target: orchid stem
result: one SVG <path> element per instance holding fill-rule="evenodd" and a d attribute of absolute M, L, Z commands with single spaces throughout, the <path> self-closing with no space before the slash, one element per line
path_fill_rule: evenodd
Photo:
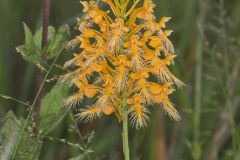
<path fill-rule="evenodd" d="M 128 135 L 128 114 L 126 100 L 125 92 L 122 97 L 122 112 L 123 110 L 122 117 L 122 122 L 123 126 L 122 130 L 123 128 L 122 135 L 123 145 L 123 149 L 125 160 L 130 160 L 129 155 L 129 150 Z"/>

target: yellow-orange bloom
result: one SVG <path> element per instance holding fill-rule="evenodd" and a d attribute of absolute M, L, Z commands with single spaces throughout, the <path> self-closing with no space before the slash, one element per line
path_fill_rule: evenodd
<path fill-rule="evenodd" d="M 126 98 L 130 119 L 137 128 L 145 126 L 147 122 L 149 110 L 148 106 L 152 104 L 161 104 L 163 108 L 169 115 L 172 119 L 179 120 L 180 116 L 168 96 L 174 92 L 174 85 L 180 87 L 184 84 L 172 74 L 168 67 L 173 64 L 175 56 L 174 48 L 168 37 L 172 34 L 172 30 L 165 30 L 166 24 L 170 19 L 170 17 L 162 17 L 157 23 L 154 13 L 155 4 L 150 0 L 143 0 L 142 6 L 139 7 L 141 0 L 137 0 L 130 3 L 130 0 L 101 0 L 101 3 L 105 3 L 107 8 L 102 9 L 99 4 L 99 1 L 87 0 L 81 2 L 84 8 L 83 10 L 86 14 L 85 19 L 79 22 L 79 30 L 81 34 L 68 43 L 72 45 L 74 43 L 79 45 L 80 53 L 76 54 L 74 58 L 67 62 L 64 67 L 75 66 L 75 69 L 66 74 L 64 77 L 71 80 L 78 89 L 78 92 L 72 95 L 66 99 L 66 105 L 82 104 L 85 98 L 89 100 L 94 104 L 88 107 L 83 107 L 78 115 L 86 120 L 90 120 L 101 115 L 110 115 L 113 113 L 121 120 L 122 111 L 121 100 L 123 92 Z"/>

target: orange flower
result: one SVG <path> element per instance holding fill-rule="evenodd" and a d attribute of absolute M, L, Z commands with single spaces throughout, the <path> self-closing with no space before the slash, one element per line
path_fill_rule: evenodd
<path fill-rule="evenodd" d="M 101 0 L 108 5 L 108 10 L 103 10 L 99 7 L 98 2 L 91 0 L 87 1 L 81 1 L 84 7 L 84 11 L 86 14 L 85 19 L 79 23 L 79 30 L 81 34 L 68 43 L 71 44 L 78 44 L 81 51 L 71 60 L 65 63 L 65 67 L 76 66 L 76 68 L 65 75 L 64 77 L 71 80 L 79 91 L 66 99 L 66 104 L 71 105 L 82 104 L 85 98 L 92 99 L 95 103 L 91 106 L 80 110 L 79 116 L 86 120 L 90 120 L 103 114 L 110 115 L 114 113 L 121 121 L 122 109 L 121 103 L 122 99 L 122 94 L 125 94 L 128 107 L 128 111 L 131 121 L 137 128 L 146 126 L 148 118 L 147 115 L 149 112 L 148 106 L 155 103 L 161 104 L 164 110 L 175 120 L 179 120 L 180 116 L 168 96 L 174 92 L 174 85 L 180 87 L 184 84 L 174 76 L 168 67 L 173 64 L 176 56 L 174 53 L 174 48 L 168 37 L 172 34 L 172 30 L 165 30 L 166 24 L 170 19 L 170 17 L 163 17 L 157 23 L 155 18 L 154 11 L 155 5 L 152 0 L 143 0 L 143 5 L 139 6 L 141 0 L 136 0 L 130 5 L 129 0 Z"/>

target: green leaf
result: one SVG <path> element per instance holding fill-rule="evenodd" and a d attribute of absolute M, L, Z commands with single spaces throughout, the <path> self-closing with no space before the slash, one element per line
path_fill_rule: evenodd
<path fill-rule="evenodd" d="M 1 150 L 0 159 L 10 159 L 11 155 L 13 151 L 19 135 L 20 129 L 19 127 L 21 123 L 19 122 L 21 121 L 17 120 L 13 113 L 11 111 L 9 112 L 8 112 L 4 119 L 2 123 L 4 123 L 3 124 L 0 131 L 0 140 Z"/>
<path fill-rule="evenodd" d="M 2 159 L 6 160 L 10 159 L 16 146 L 17 141 L 18 141 L 21 130 L 22 127 L 25 120 L 24 119 L 18 120 L 13 113 L 14 112 L 9 111 L 4 118 L 1 127 L 2 125 L 0 132 L 0 142 L 1 150 L 0 159 Z M 16 153 L 15 159 L 20 160 L 37 160 L 40 153 L 41 148 L 42 144 L 37 142 L 36 141 L 36 140 L 31 137 L 30 133 L 26 130 L 25 130 L 21 138 L 21 140 L 19 144 L 18 149 Z"/>
<path fill-rule="evenodd" d="M 40 121 L 39 136 L 41 137 L 46 135 L 57 127 L 59 123 L 61 123 L 62 118 L 63 119 L 67 112 L 63 102 L 65 97 L 67 96 L 70 89 L 70 87 L 64 82 L 58 81 L 57 83 L 52 89 L 44 98 L 41 103 L 40 117 Z"/>
<path fill-rule="evenodd" d="M 55 30 L 54 32 L 50 32 L 49 35 L 49 40 L 47 45 L 45 49 L 47 54 L 47 58 L 50 59 L 54 58 L 59 52 L 63 46 L 64 42 L 65 43 L 69 36 L 69 29 L 67 25 L 63 25 L 65 26 L 61 26 L 58 30 L 56 34 L 55 35 Z"/>
<path fill-rule="evenodd" d="M 28 26 L 27 26 L 24 22 L 23 25 L 25 33 L 25 46 L 27 50 L 31 50 L 31 51 L 35 49 L 35 46 L 33 36 Z"/>
<path fill-rule="evenodd" d="M 62 48 L 63 47 L 63 43 L 68 39 L 69 35 L 68 26 L 66 25 L 60 27 L 56 33 L 56 29 L 52 26 L 48 26 L 48 41 L 45 47 L 42 50 L 42 28 L 41 28 L 36 32 L 34 36 L 33 35 L 28 26 L 24 23 L 23 23 L 25 34 L 25 44 L 21 46 L 16 47 L 16 51 L 21 54 L 22 57 L 27 61 L 34 64 L 39 68 L 46 71 L 47 61 L 48 60 L 53 58 L 56 57 L 59 52 Z M 44 60 L 43 57 L 44 57 L 48 58 Z"/>
<path fill-rule="evenodd" d="M 42 28 L 43 27 L 39 28 L 36 32 L 34 36 L 34 42 L 36 47 L 40 50 L 41 50 L 42 42 Z"/>
<path fill-rule="evenodd" d="M 43 61 L 40 48 L 36 45 L 34 39 L 33 35 L 30 30 L 28 26 L 24 23 L 23 23 L 25 34 L 25 44 L 21 46 L 16 47 L 16 51 L 21 54 L 22 57 L 27 61 L 31 63 L 33 63 L 39 67 L 40 69 L 45 70 L 44 67 L 44 61 Z"/>
<path fill-rule="evenodd" d="M 34 39 L 35 45 L 38 49 L 39 48 L 40 51 L 42 47 L 42 27 L 39 29 L 38 29 L 34 36 Z M 54 35 L 55 33 L 56 32 L 54 27 L 53 26 L 49 26 L 48 29 L 48 43 Z"/>

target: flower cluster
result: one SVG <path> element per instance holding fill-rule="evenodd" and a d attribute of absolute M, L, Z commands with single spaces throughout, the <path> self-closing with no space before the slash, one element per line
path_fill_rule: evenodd
<path fill-rule="evenodd" d="M 85 18 L 79 22 L 78 28 L 81 34 L 71 41 L 70 44 L 78 44 L 81 53 L 75 54 L 75 57 L 66 63 L 65 67 L 75 66 L 75 69 L 67 73 L 64 77 L 71 80 L 79 91 L 66 99 L 66 105 L 74 105 L 80 103 L 85 99 L 92 99 L 92 105 L 81 109 L 78 115 L 86 120 L 90 120 L 103 114 L 108 115 L 114 113 L 121 121 L 122 111 L 121 101 L 123 96 L 125 96 L 129 116 L 136 128 L 145 126 L 148 119 L 148 106 L 152 104 L 161 104 L 165 111 L 175 120 L 179 120 L 180 116 L 169 99 L 169 95 L 173 93 L 174 89 L 174 85 L 180 87 L 184 84 L 174 76 L 169 69 L 169 65 L 173 64 L 173 61 L 176 56 L 174 53 L 174 47 L 168 38 L 172 32 L 171 30 L 165 30 L 165 23 L 169 21 L 170 17 L 164 17 L 157 21 L 154 15 L 153 10 L 155 6 L 152 0 L 103 0 L 99 1 L 87 0 L 81 2 L 84 8 L 83 10 L 86 14 Z"/>

